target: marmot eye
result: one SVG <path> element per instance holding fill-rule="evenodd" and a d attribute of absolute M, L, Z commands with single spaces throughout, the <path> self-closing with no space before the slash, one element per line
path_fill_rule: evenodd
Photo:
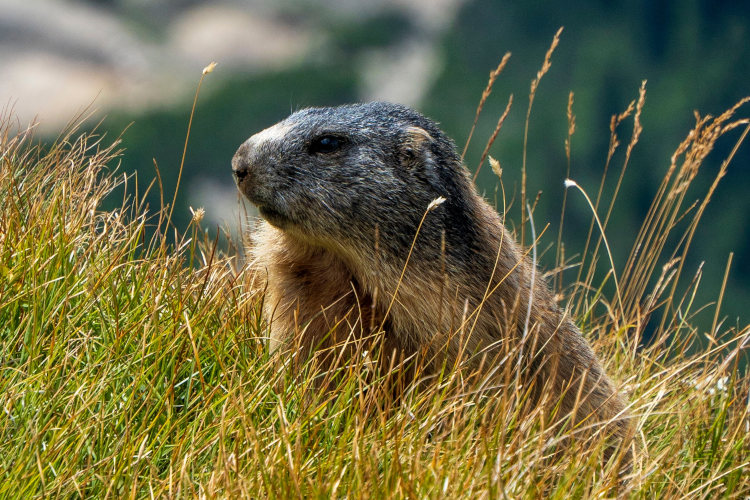
<path fill-rule="evenodd" d="M 317 138 L 312 141 L 309 147 L 309 151 L 312 153 L 331 153 L 340 149 L 345 143 L 345 139 L 330 135 L 325 135 Z"/>

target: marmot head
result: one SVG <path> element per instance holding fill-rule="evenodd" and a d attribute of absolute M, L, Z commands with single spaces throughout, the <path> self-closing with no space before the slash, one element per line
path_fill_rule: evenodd
<path fill-rule="evenodd" d="M 416 228 L 429 203 L 440 195 L 448 201 L 441 206 L 440 227 L 450 222 L 444 218 L 460 217 L 465 224 L 467 190 L 474 191 L 453 144 L 434 122 L 406 107 L 389 103 L 376 102 L 329 108 L 309 108 L 298 111 L 279 123 L 252 136 L 240 146 L 232 161 L 234 176 L 240 190 L 268 222 L 284 231 L 323 245 L 359 242 L 372 248 L 375 227 L 392 245 L 408 246 Z M 421 230 L 440 242 L 440 229 L 427 224 Z"/>

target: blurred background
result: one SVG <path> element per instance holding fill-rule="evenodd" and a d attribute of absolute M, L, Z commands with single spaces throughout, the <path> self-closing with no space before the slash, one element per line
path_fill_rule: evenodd
<path fill-rule="evenodd" d="M 641 80 L 648 80 L 641 141 L 635 149 L 608 232 L 616 264 L 623 265 L 648 206 L 669 164 L 671 154 L 695 123 L 693 111 L 717 115 L 750 93 L 750 3 L 721 0 L 629 0 L 621 2 L 582 0 L 573 4 L 479 0 L 231 0 L 203 2 L 192 0 L 0 0 L 0 113 L 16 115 L 21 126 L 36 120 L 38 139 L 53 141 L 68 122 L 85 109 L 96 110 L 91 120 L 113 140 L 121 134 L 125 149 L 120 170 L 137 173 L 141 188 L 153 179 L 157 162 L 169 200 L 175 186 L 193 95 L 203 67 L 216 60 L 218 67 L 204 81 L 193 124 L 181 189 L 175 210 L 178 228 L 187 228 L 191 208 L 205 207 L 204 228 L 239 228 L 239 200 L 231 178 L 230 159 L 242 140 L 302 107 L 381 99 L 412 105 L 437 121 L 463 147 L 488 76 L 506 52 L 513 54 L 486 105 L 465 160 L 473 171 L 511 92 L 516 101 L 491 153 L 502 164 L 506 197 L 518 199 L 524 128 L 530 81 L 536 75 L 556 30 L 565 26 L 549 72 L 542 80 L 531 115 L 527 164 L 529 197 L 541 192 L 535 215 L 537 228 L 550 223 L 541 248 L 555 244 L 567 168 L 564 144 L 568 127 L 566 112 L 569 91 L 575 92 L 576 131 L 572 141 L 570 176 L 594 197 L 603 171 L 608 147 L 610 115 L 623 111 L 637 97 Z M 750 321 L 750 237 L 745 229 L 750 211 L 750 143 L 742 146 L 699 226 L 685 276 L 691 276 L 704 261 L 699 305 L 717 298 L 729 253 L 735 253 L 723 309 L 729 325 Z M 568 257 L 581 252 L 591 213 L 578 194 L 568 199 L 564 241 Z M 722 140 L 701 171 L 690 200 L 702 197 L 739 135 L 738 130 Z M 486 164 L 478 177 L 479 189 L 495 200 L 497 181 Z M 507 214 L 512 224 L 520 222 L 521 209 L 516 201 Z M 714 308 L 706 308 L 697 321 L 710 326 Z M 542 259 L 548 270 L 554 264 L 554 250 L 547 250 Z M 620 129 L 622 143 L 630 139 L 632 120 Z M 610 181 L 616 177 L 624 155 L 616 154 Z M 148 200 L 152 208 L 160 205 L 156 190 Z M 603 197 L 612 196 L 613 181 Z"/>

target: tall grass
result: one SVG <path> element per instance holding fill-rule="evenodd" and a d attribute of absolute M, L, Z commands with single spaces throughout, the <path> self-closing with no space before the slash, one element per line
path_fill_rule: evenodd
<path fill-rule="evenodd" d="M 592 222 L 588 244 L 578 262 L 581 270 L 577 282 L 559 289 L 611 374 L 628 398 L 636 429 L 636 458 L 624 481 L 615 463 L 603 463 L 606 441 L 577 440 L 549 423 L 543 411 L 525 407 L 526 398 L 511 385 L 492 398 L 474 397 L 470 380 L 449 367 L 429 384 L 415 388 L 397 403 L 383 396 L 386 374 L 365 354 L 331 380 L 335 390 L 318 392 L 320 374 L 309 364 L 296 374 L 281 369 L 269 358 L 259 311 L 263 297 L 228 249 L 220 249 L 200 228 L 201 210 L 175 245 L 164 244 L 170 206 L 148 217 L 137 182 L 117 174 L 118 146 L 94 135 L 69 133 L 47 148 L 34 144 L 30 131 L 15 132 L 6 118 L 0 131 L 0 497 L 226 497 L 551 498 L 629 496 L 649 498 L 744 498 L 750 495 L 750 376 L 740 360 L 750 345 L 750 326 L 723 329 L 718 306 L 713 331 L 703 332 L 691 325 L 692 297 L 701 275 L 682 277 L 684 257 L 713 187 L 694 209 L 683 207 L 685 192 L 718 137 L 748 123 L 735 117 L 739 105 L 717 117 L 697 117 L 695 127 L 678 147 L 624 269 L 600 276 L 602 246 L 615 200 L 605 208 L 599 195 L 591 204 L 601 223 Z M 611 153 L 618 147 L 617 126 L 630 115 L 636 119 L 628 150 L 638 141 L 643 94 L 626 113 L 613 119 Z M 102 199 L 123 183 L 132 191 L 117 210 L 101 210 Z M 641 337 L 647 322 L 659 325 L 647 346 Z M 607 284 L 612 273 L 620 279 L 616 295 Z M 155 238 L 146 240 L 148 225 L 158 225 Z M 566 204 L 583 202 L 571 191 Z M 560 252 L 560 266 L 570 265 Z M 682 226 L 684 236 L 671 237 Z"/>

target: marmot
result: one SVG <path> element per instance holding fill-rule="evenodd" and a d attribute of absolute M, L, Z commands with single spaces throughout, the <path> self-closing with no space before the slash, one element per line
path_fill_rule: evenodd
<path fill-rule="evenodd" d="M 513 363 L 522 354 L 528 379 L 537 393 L 543 387 L 559 397 L 558 415 L 566 416 L 577 405 L 575 420 L 611 422 L 610 431 L 624 438 L 628 426 L 625 405 L 591 348 L 569 317 L 559 309 L 540 275 L 532 273 L 533 264 L 505 228 L 498 213 L 477 192 L 453 142 L 431 120 L 406 106 L 377 102 L 336 107 L 303 109 L 243 142 L 234 156 L 231 166 L 240 192 L 257 207 L 263 219 L 253 237 L 254 243 L 250 251 L 256 270 L 267 280 L 264 314 L 270 326 L 271 351 L 296 345 L 308 354 L 331 348 L 352 336 L 360 337 L 382 326 L 384 350 L 406 357 L 421 355 L 432 363 L 427 372 L 462 358 L 466 367 L 491 374 L 501 363 Z"/>

